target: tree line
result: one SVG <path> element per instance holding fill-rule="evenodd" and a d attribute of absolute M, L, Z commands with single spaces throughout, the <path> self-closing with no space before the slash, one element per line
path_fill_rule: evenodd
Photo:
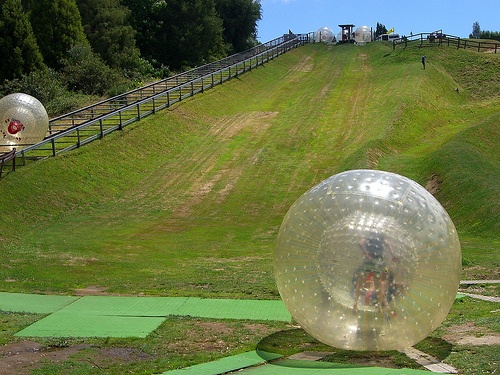
<path fill-rule="evenodd" d="M 61 113 L 79 105 L 78 95 L 112 96 L 141 85 L 145 80 L 166 77 L 170 74 L 223 58 L 228 55 L 245 50 L 257 44 L 257 22 L 261 17 L 261 5 L 259 0 L 0 0 L 0 95 L 21 91 L 36 97 L 49 107 L 49 113 Z"/>
<path fill-rule="evenodd" d="M 472 32 L 469 36 L 470 38 L 483 39 L 488 39 L 500 41 L 500 32 L 496 31 L 484 31 L 482 30 L 478 21 L 477 21 L 473 23 Z"/>

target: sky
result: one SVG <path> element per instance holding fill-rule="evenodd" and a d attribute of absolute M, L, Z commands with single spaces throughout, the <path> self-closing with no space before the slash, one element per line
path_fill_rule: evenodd
<path fill-rule="evenodd" d="M 261 0 L 262 17 L 258 24 L 258 40 L 264 43 L 281 36 L 290 30 L 297 34 L 314 32 L 323 27 L 330 27 L 336 36 L 340 31 L 339 24 L 355 24 L 354 30 L 360 26 L 370 26 L 375 30 L 377 22 L 383 24 L 388 30 L 394 27 L 395 33 L 406 35 L 430 32 L 442 29 L 445 34 L 461 37 L 468 37 L 472 30 L 473 23 L 477 21 L 482 31 L 500 31 L 500 0 L 481 0 L 476 2 L 461 0 L 407 1 L 372 0 L 345 1 L 333 0 Z"/>

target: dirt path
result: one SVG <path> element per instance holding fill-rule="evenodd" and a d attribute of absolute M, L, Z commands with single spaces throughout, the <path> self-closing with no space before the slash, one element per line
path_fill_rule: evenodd
<path fill-rule="evenodd" d="M 19 375 L 30 374 L 31 371 L 41 366 L 45 362 L 61 363 L 66 360 L 72 355 L 83 349 L 91 347 L 89 345 L 81 344 L 64 348 L 53 349 L 47 350 L 43 349 L 41 344 L 33 341 L 23 341 L 13 343 L 0 347 L 0 374 L 5 375 Z"/>

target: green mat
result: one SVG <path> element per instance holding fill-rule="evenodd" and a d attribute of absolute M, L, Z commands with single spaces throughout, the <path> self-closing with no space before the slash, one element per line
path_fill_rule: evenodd
<path fill-rule="evenodd" d="M 0 311 L 17 312 L 24 312 L 31 313 L 48 314 L 56 311 L 70 304 L 78 299 L 78 297 L 67 296 L 47 295 L 25 294 L 0 292 Z"/>
<path fill-rule="evenodd" d="M 179 315 L 188 315 L 198 317 L 224 319 L 253 320 L 268 320 L 290 322 L 292 318 L 291 315 L 282 301 L 266 300 L 239 300 L 189 298 L 186 302 L 176 314 Z"/>
<path fill-rule="evenodd" d="M 222 374 L 265 363 L 268 360 L 276 359 L 281 357 L 281 355 L 272 353 L 268 353 L 256 350 L 256 351 L 248 352 L 220 359 L 216 361 L 210 362 L 181 369 L 168 371 L 161 374 L 162 375 L 200 374 L 207 375 L 215 375 Z"/>
<path fill-rule="evenodd" d="M 53 313 L 17 333 L 18 337 L 145 337 L 162 323 L 167 316 L 174 315 L 218 319 L 291 321 L 291 316 L 282 301 L 253 300 L 206 299 L 190 297 L 135 297 L 101 296 L 70 297 L 4 293 L 0 293 L 0 310 L 7 311 L 37 313 Z"/>
<path fill-rule="evenodd" d="M 323 362 L 298 360 L 280 360 L 260 366 L 249 368 L 238 372 L 238 374 L 259 375 L 313 375 L 317 374 L 326 375 L 341 375 L 345 374 L 352 375 L 427 375 L 431 372 L 425 370 L 419 370 L 403 368 L 401 369 L 396 369 L 376 367 L 357 367 L 353 365 L 331 363 L 327 362 Z"/>
<path fill-rule="evenodd" d="M 301 360 L 276 360 L 283 356 L 258 350 L 254 352 L 249 352 L 233 356 L 223 358 L 218 360 L 181 369 L 166 371 L 160 375 L 200 374 L 207 375 L 217 375 L 235 371 L 239 374 L 272 375 L 295 375 L 293 374 L 302 375 L 327 374 L 339 375 L 343 374 L 356 375 L 420 375 L 429 374 L 429 371 L 424 370 L 406 369 L 395 369 L 376 367 L 368 367 L 346 364 Z"/>
<path fill-rule="evenodd" d="M 156 329 L 166 319 L 157 317 L 114 316 L 81 313 L 72 311 L 61 310 L 42 319 L 15 334 L 18 337 L 118 337 L 122 338 L 129 337 L 138 337 L 143 338 Z"/>
<path fill-rule="evenodd" d="M 205 299 L 192 297 L 132 297 L 110 296 L 93 296 L 77 297 L 8 293 L 0 293 L 0 311 L 51 314 L 19 332 L 15 336 L 28 337 L 144 337 L 157 328 L 164 321 L 167 316 L 173 315 L 217 319 L 254 320 L 268 320 L 290 322 L 292 318 L 282 301 L 260 300 Z"/>
<path fill-rule="evenodd" d="M 178 315 L 176 312 L 188 301 L 189 297 L 132 297 L 110 296 L 86 296 L 79 299 L 64 309 L 68 312 L 82 313 L 90 315 L 123 316 L 154 317 L 165 317 L 169 315 Z"/>
<path fill-rule="evenodd" d="M 282 301 L 260 300 L 205 299 L 192 297 L 113 297 L 90 296 L 81 298 L 64 309 L 68 311 L 75 311 L 84 312 L 88 314 L 144 316 L 163 317 L 170 315 L 175 315 L 222 319 L 257 320 L 272 320 L 290 322 L 291 316 Z"/>

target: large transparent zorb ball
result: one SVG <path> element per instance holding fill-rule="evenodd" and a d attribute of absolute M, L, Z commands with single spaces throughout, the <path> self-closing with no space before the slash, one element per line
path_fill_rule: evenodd
<path fill-rule="evenodd" d="M 29 95 L 21 93 L 15 93 L 6 96 L 0 99 L 0 153 L 11 151 L 14 147 L 18 151 L 28 146 L 41 141 L 47 133 L 49 121 L 47 113 L 43 105 L 35 98 Z"/>
<path fill-rule="evenodd" d="M 416 182 L 396 174 L 372 170 L 352 170 L 332 176 L 303 194 L 290 208 L 280 228 L 274 260 L 275 276 L 280 295 L 295 320 L 311 335 L 324 343 L 335 347 L 354 350 L 389 350 L 407 348 L 422 340 L 445 319 L 454 301 L 459 284 L 461 268 L 461 253 L 459 240 L 454 226 L 448 214 L 435 198 Z"/>

